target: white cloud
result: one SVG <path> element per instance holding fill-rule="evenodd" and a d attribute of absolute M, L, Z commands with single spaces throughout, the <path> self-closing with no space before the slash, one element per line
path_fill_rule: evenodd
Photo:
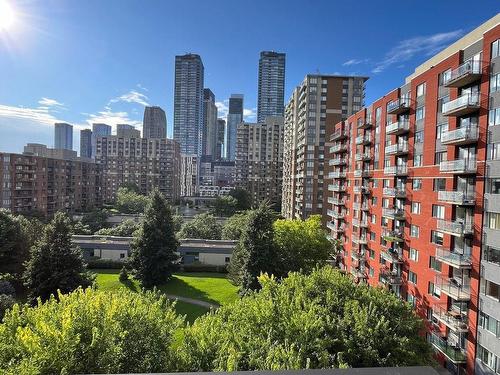
<path fill-rule="evenodd" d="M 417 54 L 423 54 L 427 56 L 435 54 L 444 48 L 463 34 L 463 30 L 456 30 L 451 32 L 439 33 L 427 36 L 419 36 L 401 41 L 386 54 L 385 58 L 376 64 L 372 71 L 374 73 L 380 73 L 392 65 L 401 63 L 409 60 Z"/>
<path fill-rule="evenodd" d="M 136 103 L 145 106 L 149 106 L 149 103 L 147 102 L 148 98 L 147 96 L 134 90 L 132 90 L 127 93 L 122 95 L 119 97 L 112 99 L 111 99 L 109 103 L 125 102 L 130 103 Z"/>
<path fill-rule="evenodd" d="M 247 109 L 246 107 L 243 111 L 243 116 L 245 121 L 251 121 L 256 119 L 257 112 L 257 108 Z"/>
<path fill-rule="evenodd" d="M 147 92 L 149 91 L 148 89 L 139 83 L 136 85 L 139 89 L 140 89 Z"/>
<path fill-rule="evenodd" d="M 115 129 L 117 124 L 128 124 L 133 126 L 138 127 L 142 126 L 142 122 L 130 119 L 128 112 L 123 111 L 119 111 L 115 112 L 109 106 L 105 106 L 104 110 L 98 112 L 94 114 L 82 113 L 87 116 L 86 123 L 90 126 L 94 123 L 104 123 L 110 125 Z"/>
<path fill-rule="evenodd" d="M 349 66 L 361 64 L 369 62 L 369 59 L 351 59 L 346 61 L 341 65 L 345 66 Z"/>
<path fill-rule="evenodd" d="M 219 101 L 215 103 L 216 106 L 218 110 L 218 117 L 221 118 L 225 118 L 227 115 L 229 109 L 228 106 L 228 100 L 223 100 L 225 101 Z"/>
<path fill-rule="evenodd" d="M 47 126 L 49 125 L 52 126 L 56 122 L 62 122 L 62 120 L 57 119 L 54 115 L 50 113 L 50 108 L 46 106 L 35 108 L 19 107 L 4 105 L 0 105 L 0 118 L 12 119 L 19 120 L 26 120 Z"/>
<path fill-rule="evenodd" d="M 43 97 L 37 102 L 39 103 L 41 107 L 38 108 L 57 107 L 64 107 L 64 104 L 57 101 L 57 100 L 44 97 Z"/>

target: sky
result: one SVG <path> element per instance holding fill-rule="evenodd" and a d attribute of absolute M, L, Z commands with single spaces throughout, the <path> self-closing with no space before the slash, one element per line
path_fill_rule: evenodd
<path fill-rule="evenodd" d="M 229 96 L 233 93 L 244 93 L 245 120 L 256 121 L 258 62 L 260 50 L 273 50 L 286 53 L 286 77 L 285 102 L 307 73 L 363 75 L 369 77 L 366 88 L 366 105 L 404 82 L 405 78 L 422 62 L 499 12 L 499 0 L 484 0 L 479 2 L 435 0 L 360 0 L 356 1 L 318 0 L 182 0 L 0 0 L 0 4 L 7 2 L 14 13 L 14 22 L 8 27 L 0 28 L 0 152 L 21 152 L 27 142 L 43 143 L 53 147 L 53 122 L 67 122 L 74 125 L 74 149 L 79 150 L 79 131 L 95 122 L 131 124 L 141 128 L 144 105 L 159 105 L 167 112 L 168 136 L 172 134 L 175 55 L 191 52 L 201 55 L 205 69 L 205 85 L 215 93 L 220 118 L 225 116 Z"/>

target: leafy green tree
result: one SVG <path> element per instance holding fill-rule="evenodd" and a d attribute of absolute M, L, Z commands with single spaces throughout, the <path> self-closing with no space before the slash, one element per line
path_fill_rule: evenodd
<path fill-rule="evenodd" d="M 144 211 L 148 202 L 148 197 L 140 194 L 136 192 L 125 187 L 120 187 L 117 192 L 116 197 L 116 201 L 115 205 L 117 210 L 122 213 L 133 214 L 144 213 Z"/>
<path fill-rule="evenodd" d="M 46 226 L 41 238 L 31 249 L 30 258 L 26 265 L 26 269 L 24 275 L 25 285 L 29 293 L 29 298 L 33 303 L 39 296 L 43 302 L 48 299 L 51 295 L 56 295 L 58 290 L 64 293 L 68 293 L 74 290 L 80 286 L 85 287 L 90 286 L 93 281 L 93 276 L 87 269 L 82 257 L 81 250 L 72 243 L 71 234 L 71 223 L 69 219 L 65 214 L 58 212 L 50 223 Z"/>
<path fill-rule="evenodd" d="M 174 229 L 176 233 L 180 231 L 184 222 L 182 215 L 176 214 L 173 216 Z"/>
<path fill-rule="evenodd" d="M 227 195 L 225 196 L 218 196 L 215 200 L 213 204 L 213 211 L 215 215 L 228 217 L 234 215 L 237 209 L 238 201 L 232 196 Z"/>
<path fill-rule="evenodd" d="M 30 238 L 27 237 L 30 235 L 28 229 L 23 227 L 23 223 L 29 222 L 27 219 L 20 217 L 16 217 L 7 211 L 2 209 L 0 212 L 0 274 L 7 273 L 14 275 L 18 275 L 22 273 L 24 269 L 23 263 L 27 260 L 29 254 Z"/>
<path fill-rule="evenodd" d="M 79 235 L 89 235 L 93 234 L 93 233 L 88 225 L 84 224 L 83 224 L 81 220 L 77 220 L 73 222 L 73 233 Z"/>
<path fill-rule="evenodd" d="M 218 240 L 221 238 L 222 226 L 218 223 L 216 219 L 213 215 L 207 213 L 203 213 L 198 215 L 194 216 L 193 220 L 189 222 L 184 223 L 178 235 L 179 239 L 184 239 L 188 238 L 199 239 Z"/>
<path fill-rule="evenodd" d="M 222 230 L 222 239 L 227 240 L 239 240 L 244 230 L 248 224 L 248 212 L 243 212 L 245 213 L 236 214 L 228 218 L 224 224 Z"/>
<path fill-rule="evenodd" d="M 179 370 L 188 372 L 195 371 L 277 370 L 284 369 L 411 366 L 432 364 L 432 348 L 420 334 L 424 323 L 414 313 L 411 306 L 385 290 L 364 285 L 357 286 L 352 280 L 331 267 L 327 266 L 308 275 L 292 273 L 280 282 L 275 278 L 264 275 L 258 278 L 263 288 L 258 292 L 250 294 L 230 305 L 219 308 L 216 312 L 197 319 L 192 326 L 186 328 L 179 352 L 182 357 L 179 363 Z"/>
<path fill-rule="evenodd" d="M 240 241 L 233 253 L 229 267 L 230 278 L 240 286 L 240 293 L 245 294 L 260 287 L 257 278 L 261 273 L 266 273 L 273 274 L 277 269 L 277 251 L 274 241 L 273 223 L 276 219 L 276 215 L 266 202 L 262 202 L 256 209 L 250 211 L 248 215 L 248 224 L 242 233 Z"/>
<path fill-rule="evenodd" d="M 333 244 L 327 239 L 326 234 L 322 226 L 320 215 L 312 215 L 306 220 L 277 220 L 274 224 L 274 239 L 279 255 L 280 267 L 282 271 L 279 275 L 285 275 L 291 271 L 299 271 L 310 272 L 318 265 L 325 265 L 327 261 L 332 259 Z"/>
<path fill-rule="evenodd" d="M 242 188 L 235 188 L 229 192 L 229 195 L 236 199 L 237 201 L 237 205 L 236 209 L 239 211 L 249 210 L 252 206 L 252 198 L 250 193 L 246 190 Z"/>
<path fill-rule="evenodd" d="M 140 224 L 131 219 L 126 219 L 118 225 L 114 227 L 101 229 L 94 234 L 100 235 L 111 236 L 124 236 L 126 237 L 131 236 L 140 228 Z"/>
<path fill-rule="evenodd" d="M 172 218 L 171 209 L 165 198 L 158 190 L 154 190 L 150 195 L 149 200 L 141 226 L 132 243 L 132 251 L 130 263 L 133 269 L 134 277 L 140 281 L 143 286 L 147 288 L 164 283 L 169 280 L 173 272 L 176 268 L 176 264 L 178 257 L 176 253 L 179 243 L 175 235 L 174 224 Z"/>
<path fill-rule="evenodd" d="M 10 309 L 14 306 L 15 302 L 15 300 L 13 296 L 8 294 L 0 294 L 0 323 L 1 323 L 4 316 L 4 315 L 8 309 Z M 1 348 L 1 343 L 0 346 Z"/>
<path fill-rule="evenodd" d="M 182 325 L 182 319 L 176 316 L 173 306 L 164 296 L 156 292 L 132 292 L 124 288 L 111 293 L 88 288 L 65 295 L 59 295 L 59 301 L 52 297 L 47 303 L 32 307 L 15 305 L 13 309 L 9 311 L 0 327 L 0 373 L 8 375 L 21 374 L 66 374 L 89 373 L 146 373 L 169 372 L 175 367 L 176 355 L 173 347 L 174 335 Z"/>
<path fill-rule="evenodd" d="M 90 212 L 83 215 L 81 220 L 81 224 L 89 228 L 91 233 L 92 234 L 103 228 L 109 227 L 108 226 L 107 220 L 109 216 L 108 211 L 99 209 L 95 209 Z"/>

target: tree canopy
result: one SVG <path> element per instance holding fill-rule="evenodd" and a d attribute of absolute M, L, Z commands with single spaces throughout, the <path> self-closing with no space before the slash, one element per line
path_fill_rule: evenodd
<path fill-rule="evenodd" d="M 206 213 L 202 213 L 194 216 L 193 220 L 189 222 L 185 222 L 182 226 L 180 231 L 178 234 L 178 238 L 183 239 L 189 238 L 198 239 L 217 240 L 221 239 L 221 235 L 222 227 L 217 221 L 213 215 Z"/>
<path fill-rule="evenodd" d="M 222 230 L 222 240 L 239 240 L 244 230 L 248 224 L 248 212 L 243 212 L 245 213 L 236 214 L 228 218 L 224 224 Z"/>
<path fill-rule="evenodd" d="M 29 237 L 31 234 L 27 231 L 23 230 L 22 222 L 29 220 L 25 219 L 18 219 L 7 211 L 2 209 L 0 212 L 0 274 L 5 273 L 16 275 L 22 273 L 24 269 L 23 262 L 25 262 L 28 257 L 30 244 Z"/>
<path fill-rule="evenodd" d="M 123 186 L 117 190 L 116 197 L 115 208 L 121 213 L 131 214 L 135 214 L 144 213 L 144 211 L 148 202 L 148 197 L 140 194 L 127 186 Z"/>
<path fill-rule="evenodd" d="M 101 229 L 94 234 L 100 235 L 113 236 L 124 236 L 126 237 L 131 236 L 140 228 L 140 224 L 131 219 L 126 219 L 118 225 L 114 227 Z"/>
<path fill-rule="evenodd" d="M 240 211 L 249 210 L 252 206 L 252 198 L 250 193 L 246 190 L 242 188 L 235 188 L 235 189 L 230 190 L 229 195 L 237 200 L 237 203 L 236 210 Z"/>
<path fill-rule="evenodd" d="M 234 215 L 237 209 L 238 201 L 234 197 L 227 195 L 223 196 L 218 196 L 215 200 L 213 204 L 213 211 L 215 215 L 228 217 Z"/>
<path fill-rule="evenodd" d="M 106 210 L 100 209 L 95 209 L 90 212 L 83 215 L 81 221 L 81 225 L 89 230 L 91 234 L 92 234 L 103 228 L 108 227 L 107 220 L 110 214 Z"/>

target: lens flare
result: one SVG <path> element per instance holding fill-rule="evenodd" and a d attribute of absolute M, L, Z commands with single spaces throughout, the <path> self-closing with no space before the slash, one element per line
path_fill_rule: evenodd
<path fill-rule="evenodd" d="M 6 31 L 10 29 L 14 23 L 15 21 L 15 14 L 13 10 L 9 4 L 5 1 L 4 0 L 0 0 L 0 32 L 4 30 Z"/>

